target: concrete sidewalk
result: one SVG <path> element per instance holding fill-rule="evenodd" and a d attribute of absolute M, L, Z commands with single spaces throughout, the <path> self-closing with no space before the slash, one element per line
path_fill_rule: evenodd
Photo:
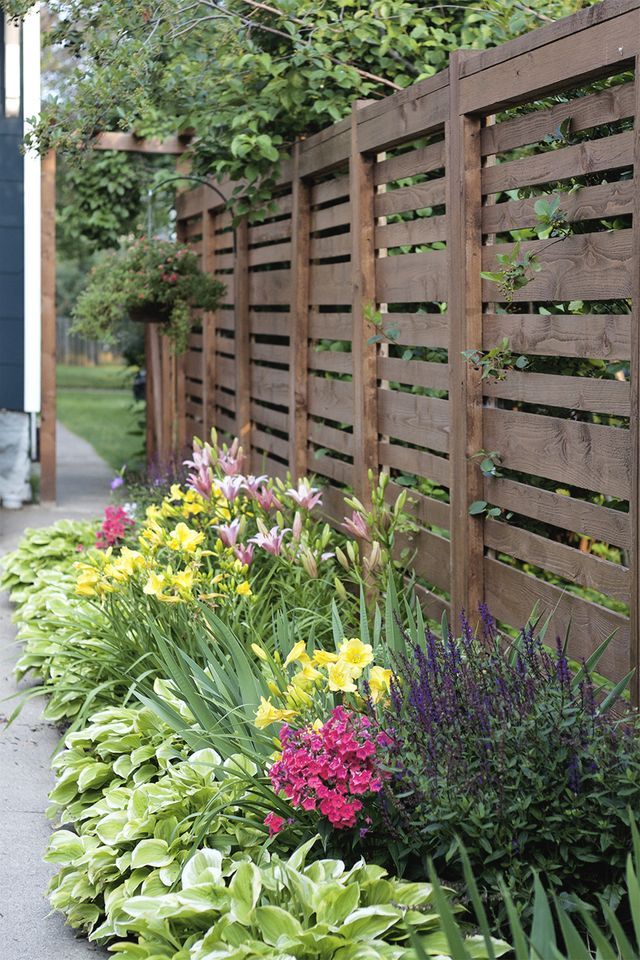
<path fill-rule="evenodd" d="M 42 858 L 52 829 L 44 813 L 47 804 L 47 795 L 53 784 L 50 762 L 61 733 L 42 719 L 42 702 L 38 699 L 28 701 L 14 724 L 8 730 L 3 727 L 16 702 L 8 699 L 18 690 L 11 672 L 19 651 L 12 645 L 15 635 L 8 598 L 3 592 L 0 596 L 0 721 L 3 725 L 0 742 L 0 957 L 4 960 L 80 960 L 107 956 L 83 939 L 77 939 L 60 915 L 49 915 L 49 906 L 45 896 L 47 884 L 56 867 L 44 863 Z M 49 506 L 35 505 L 16 511 L 0 510 L 0 555 L 14 548 L 26 527 L 48 526 L 61 518 L 100 517 L 109 497 L 109 483 L 113 473 L 88 444 L 58 424 L 58 504 Z"/>

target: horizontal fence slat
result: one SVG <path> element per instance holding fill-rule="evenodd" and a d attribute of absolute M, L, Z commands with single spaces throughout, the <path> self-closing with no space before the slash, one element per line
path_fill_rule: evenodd
<path fill-rule="evenodd" d="M 502 381 L 486 382 L 483 387 L 484 396 L 512 400 L 522 402 L 580 410 L 607 413 L 626 417 L 630 417 L 630 383 L 612 380 L 510 371 Z"/>
<path fill-rule="evenodd" d="M 630 358 L 630 315 L 588 315 L 486 314 L 484 318 L 483 337 L 483 349 L 492 349 L 505 337 L 509 339 L 511 351 L 533 355 L 575 357 L 611 360 L 622 360 Z"/>
<path fill-rule="evenodd" d="M 405 508 L 406 512 L 411 514 L 422 526 L 434 526 L 445 530 L 449 530 L 450 520 L 450 504 L 422 494 L 411 488 L 406 488 L 392 481 L 388 485 L 385 493 L 385 497 L 388 503 L 393 505 L 402 491 L 408 494 Z"/>
<path fill-rule="evenodd" d="M 630 526 L 628 513 L 560 494 L 506 478 L 484 478 L 484 495 L 488 502 L 507 510 L 595 540 L 629 549 L 630 545 Z"/>
<path fill-rule="evenodd" d="M 576 659 L 587 658 L 605 638 L 612 634 L 613 638 L 598 667 L 599 672 L 618 680 L 629 670 L 629 624 L 628 619 L 597 604 L 586 601 L 557 587 L 491 558 L 484 558 L 487 606 L 498 619 L 515 627 L 524 626 L 535 607 L 537 616 L 544 622 L 551 615 L 547 636 L 551 645 L 557 635 L 563 639 L 569 627 L 568 655 Z"/>
<path fill-rule="evenodd" d="M 383 258 L 376 261 L 376 296 L 379 301 L 397 303 L 445 301 L 448 297 L 448 264 L 446 250 L 432 252 L 408 254 Z"/>
<path fill-rule="evenodd" d="M 281 411 L 272 409 L 263 405 L 258 402 L 252 401 L 250 408 L 252 421 L 262 426 L 273 428 L 285 433 L 289 431 L 289 419 L 288 414 Z"/>
<path fill-rule="evenodd" d="M 376 195 L 374 201 L 374 208 L 375 216 L 379 217 L 443 205 L 445 201 L 446 189 L 446 178 L 439 178 L 430 181 L 387 191 Z"/>
<path fill-rule="evenodd" d="M 350 352 L 342 352 L 323 350 L 324 351 L 310 350 L 308 353 L 308 368 L 317 371 L 325 371 L 346 374 L 352 374 L 352 356 Z"/>
<path fill-rule="evenodd" d="M 376 249 L 387 248 L 408 245 L 413 246 L 438 242 L 446 240 L 447 232 L 447 221 L 445 216 L 429 216 L 387 224 L 378 224 L 375 228 L 375 236 L 374 240 Z"/>
<path fill-rule="evenodd" d="M 432 172 L 445 167 L 445 141 L 441 140 L 425 147 L 411 150 L 383 160 L 376 163 L 374 169 L 374 182 L 376 186 L 413 176 Z"/>
<path fill-rule="evenodd" d="M 407 473 L 426 478 L 445 487 L 450 486 L 450 465 L 447 458 L 424 451 L 383 440 L 379 442 L 379 462 L 381 467 L 393 468 Z"/>
<path fill-rule="evenodd" d="M 353 423 L 353 385 L 347 382 L 314 376 L 310 376 L 308 380 L 309 402 L 309 412 L 311 416 L 321 417 L 342 423 Z"/>
<path fill-rule="evenodd" d="M 560 196 L 560 209 L 569 223 L 598 218 L 606 218 L 627 214 L 632 211 L 634 194 L 634 180 L 627 179 L 601 185 L 582 187 L 573 193 L 555 193 L 548 195 L 548 199 Z M 482 228 L 484 234 L 495 234 L 509 230 L 536 227 L 539 221 L 534 207 L 539 197 L 535 197 L 485 205 L 482 209 Z"/>
<path fill-rule="evenodd" d="M 449 391 L 449 371 L 448 364 L 416 360 L 406 360 L 379 356 L 377 366 L 378 376 L 382 379 L 431 389 Z"/>
<path fill-rule="evenodd" d="M 575 583 L 626 602 L 629 598 L 630 577 L 627 568 L 597 557 L 573 547 L 509 524 L 494 520 L 485 520 L 485 545 L 497 551 L 514 557 L 555 574 L 571 583 Z"/>
<path fill-rule="evenodd" d="M 446 400 L 383 389 L 379 389 L 377 394 L 379 414 L 379 432 L 390 437 L 411 442 L 436 451 L 447 452 L 449 448 L 449 404 Z"/>
<path fill-rule="evenodd" d="M 533 251 L 538 258 L 541 268 L 525 286 L 513 292 L 512 302 L 531 301 L 561 301 L 627 298 L 631 296 L 632 260 L 632 230 L 619 230 L 612 233 L 594 233 L 568 237 L 558 241 L 534 241 L 522 244 L 522 252 Z M 512 250 L 513 244 L 496 244 L 482 248 L 482 270 L 494 271 L 497 266 L 496 255 Z M 483 280 L 483 297 L 486 301 L 499 300 L 503 296 L 493 281 Z"/>
<path fill-rule="evenodd" d="M 554 480 L 566 484 L 627 499 L 630 494 L 630 453 L 629 432 L 623 429 L 495 408 L 484 408 L 484 443 L 486 449 L 499 451 L 504 468 Z"/>
<path fill-rule="evenodd" d="M 328 425 L 311 419 L 308 423 L 308 437 L 310 441 L 320 447 L 324 447 L 346 455 L 353 456 L 353 434 L 343 430 L 339 430 Z M 313 453 L 310 469 L 313 473 L 313 464 L 318 462 L 322 458 Z"/>

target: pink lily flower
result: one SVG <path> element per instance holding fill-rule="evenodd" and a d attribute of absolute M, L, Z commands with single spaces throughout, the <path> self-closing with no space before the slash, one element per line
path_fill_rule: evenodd
<path fill-rule="evenodd" d="M 258 489 L 259 485 L 264 483 L 268 479 L 267 475 L 263 475 L 256 477 L 252 475 L 245 477 L 245 488 L 252 497 L 255 497 Z"/>
<path fill-rule="evenodd" d="M 208 446 L 200 446 L 194 443 L 192 455 L 192 460 L 188 460 L 184 461 L 184 465 L 193 468 L 194 471 L 198 471 L 203 467 L 209 467 L 211 463 L 211 455 L 210 448 Z"/>
<path fill-rule="evenodd" d="M 245 545 L 239 544 L 233 547 L 233 551 L 238 560 L 244 565 L 250 566 L 253 560 L 254 547 L 252 543 Z"/>
<path fill-rule="evenodd" d="M 283 537 L 286 532 L 289 532 L 289 528 L 281 529 L 276 524 L 268 532 L 264 526 L 262 530 L 254 537 L 250 539 L 249 543 L 254 543 L 269 553 L 274 556 L 281 556 Z"/>
<path fill-rule="evenodd" d="M 210 499 L 212 490 L 212 478 L 210 468 L 203 463 L 197 470 L 188 476 L 188 486 L 206 499 Z"/>
<path fill-rule="evenodd" d="M 244 485 L 244 477 L 235 475 L 226 475 L 223 480 L 216 480 L 215 484 L 229 503 L 232 503 L 237 497 Z"/>
<path fill-rule="evenodd" d="M 316 488 L 312 487 L 307 479 L 303 478 L 298 484 L 298 489 L 289 489 L 285 492 L 290 496 L 299 507 L 310 510 L 322 502 L 322 493 Z"/>
<path fill-rule="evenodd" d="M 356 538 L 365 540 L 371 542 L 371 537 L 365 519 L 356 511 L 352 511 L 351 518 L 345 517 L 342 526 L 347 532 Z"/>
<path fill-rule="evenodd" d="M 283 506 L 271 489 L 263 485 L 261 489 L 255 491 L 255 499 L 259 506 L 265 511 L 269 511 L 273 509 L 277 509 L 281 510 Z"/>
<path fill-rule="evenodd" d="M 244 458 L 242 448 L 240 447 L 238 438 L 235 438 L 231 446 L 228 450 L 218 449 L 218 463 L 223 472 L 227 476 L 235 476 L 239 474 L 241 470 Z"/>
<path fill-rule="evenodd" d="M 218 532 L 221 542 L 227 547 L 234 547 L 236 544 L 240 526 L 240 521 L 237 517 L 230 524 L 222 525 L 217 525 L 215 528 Z"/>

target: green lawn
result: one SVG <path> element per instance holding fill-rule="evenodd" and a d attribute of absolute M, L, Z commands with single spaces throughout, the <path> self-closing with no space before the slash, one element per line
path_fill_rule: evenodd
<path fill-rule="evenodd" d="M 143 425 L 144 403 L 134 401 L 131 388 L 131 372 L 122 366 L 78 367 L 59 365 L 58 370 L 58 418 L 69 430 L 90 442 L 98 454 L 117 472 L 125 463 L 129 466 L 139 463 L 143 457 Z"/>

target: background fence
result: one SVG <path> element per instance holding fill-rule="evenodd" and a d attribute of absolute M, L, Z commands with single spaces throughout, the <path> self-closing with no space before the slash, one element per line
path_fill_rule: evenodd
<path fill-rule="evenodd" d="M 585 657 L 603 636 L 616 632 L 601 669 L 617 679 L 638 663 L 638 335 L 635 306 L 640 292 L 640 189 L 632 176 L 640 158 L 640 137 L 633 124 L 639 101 L 640 0 L 611 0 L 493 50 L 455 53 L 448 70 L 385 99 L 355 104 L 352 116 L 298 143 L 284 166 L 274 205 L 261 222 L 233 223 L 212 190 L 202 187 L 180 196 L 179 232 L 200 254 L 203 266 L 227 284 L 226 301 L 216 313 L 198 318 L 185 358 L 171 361 L 165 345 L 156 345 L 156 424 L 156 445 L 173 420 L 176 447 L 216 426 L 223 434 L 239 434 L 256 471 L 314 473 L 328 481 L 328 509 L 342 517 L 340 490 L 347 484 L 366 497 L 368 468 L 391 472 L 390 496 L 411 485 L 421 531 L 415 540 L 415 565 L 429 614 L 474 609 L 483 597 L 503 623 L 522 625 L 536 601 L 562 635 L 571 622 L 570 652 Z M 523 249 L 537 253 L 542 269 L 510 299 L 480 273 L 495 268 L 497 255 L 509 249 L 523 230 Z M 530 367 L 487 381 L 463 359 L 462 350 L 493 348 L 506 337 L 511 351 L 527 356 Z M 553 242 L 532 238 L 538 198 L 558 196 L 570 235 Z M 497 451 L 500 476 L 484 476 L 479 451 Z M 470 516 L 469 505 L 481 499 L 503 511 L 492 518 Z"/>

